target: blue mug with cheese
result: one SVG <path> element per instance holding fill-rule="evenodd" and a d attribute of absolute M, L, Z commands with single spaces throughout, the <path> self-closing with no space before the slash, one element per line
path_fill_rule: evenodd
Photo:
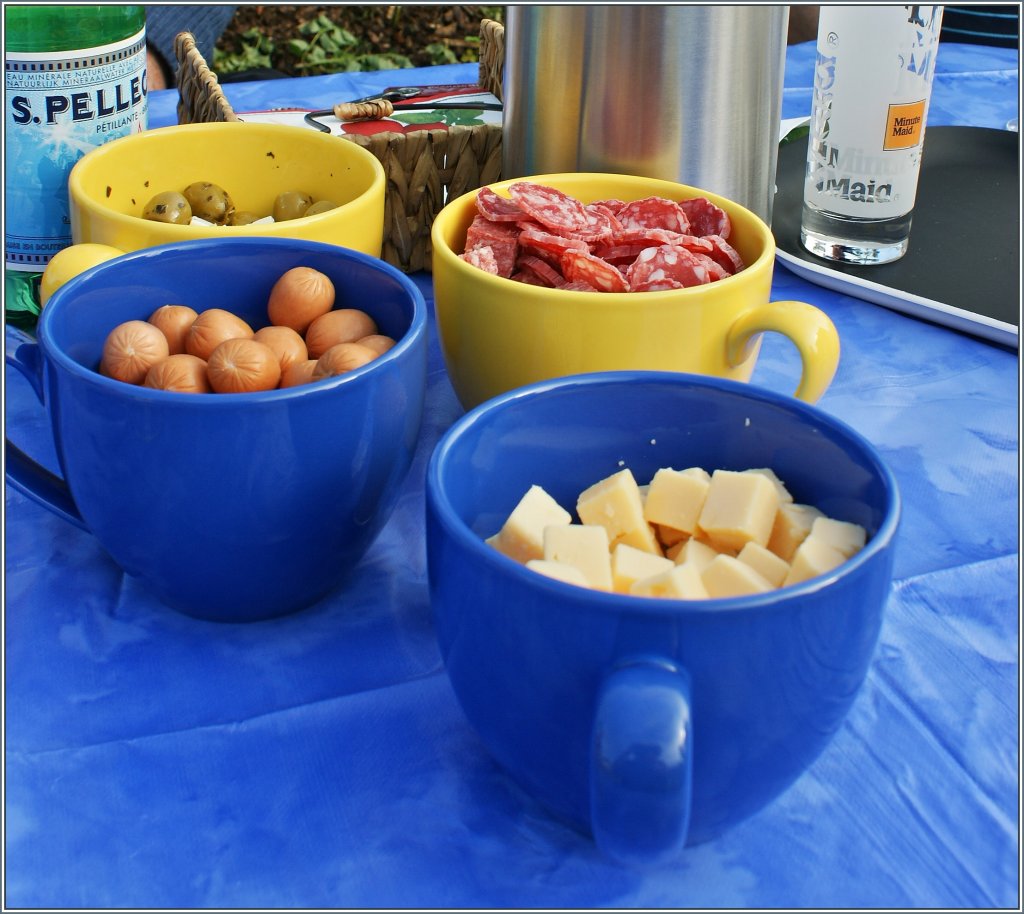
<path fill-rule="evenodd" d="M 670 860 L 686 846 L 711 839 L 761 809 L 799 777 L 828 744 L 845 718 L 871 663 L 890 589 L 900 501 L 895 479 L 873 446 L 855 431 L 811 404 L 735 381 L 681 373 L 626 371 L 571 376 L 521 388 L 483 403 L 458 420 L 435 447 L 426 476 L 428 572 L 432 606 L 447 673 L 468 720 L 497 760 L 552 813 L 588 833 L 612 857 L 632 864 Z M 610 501 L 579 498 L 594 481 L 618 478 L 626 469 L 642 485 L 666 467 L 726 471 L 770 469 L 800 505 L 811 505 L 846 530 L 863 529 L 865 542 L 850 558 L 767 592 L 699 599 L 635 595 L 585 587 L 540 573 L 495 546 L 495 539 L 527 493 L 541 491 L 567 514 L 609 513 Z M 547 509 L 556 524 L 567 521 L 548 503 Z M 764 477 L 751 488 L 766 492 L 772 484 Z"/>

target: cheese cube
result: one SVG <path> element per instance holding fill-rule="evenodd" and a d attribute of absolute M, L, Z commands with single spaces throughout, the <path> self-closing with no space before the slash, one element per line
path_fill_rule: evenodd
<path fill-rule="evenodd" d="M 777 512 L 767 546 L 769 550 L 787 562 L 791 561 L 797 548 L 809 534 L 815 518 L 825 516 L 821 511 L 812 506 L 800 504 L 782 504 Z"/>
<path fill-rule="evenodd" d="M 755 468 L 744 471 L 744 472 L 761 474 L 773 482 L 780 499 L 780 504 L 794 503 L 793 497 L 784 484 L 771 468 Z"/>
<path fill-rule="evenodd" d="M 691 600 L 706 599 L 709 595 L 701 579 L 701 575 L 693 564 L 676 565 L 669 570 L 634 582 L 628 593 L 635 595 Z"/>
<path fill-rule="evenodd" d="M 570 513 L 562 507 L 540 486 L 532 485 L 513 510 L 498 533 L 486 541 L 504 554 L 522 563 L 544 557 L 543 535 L 545 527 L 555 524 L 569 525 L 572 520 Z"/>
<path fill-rule="evenodd" d="M 588 582 L 586 576 L 578 567 L 559 561 L 550 561 L 542 559 L 533 559 L 526 562 L 526 567 L 546 576 L 572 584 L 588 588 Z"/>
<path fill-rule="evenodd" d="M 688 534 L 683 531 L 672 528 L 664 525 L 654 524 L 653 527 L 658 542 L 666 549 L 673 546 L 680 545 L 688 538 Z"/>
<path fill-rule="evenodd" d="M 611 560 L 609 552 L 609 541 L 606 529 L 599 525 L 577 524 L 564 525 L 559 524 L 546 527 L 544 531 L 544 559 L 548 561 L 561 562 L 574 566 L 582 572 L 589 586 L 608 591 L 612 590 Z"/>
<path fill-rule="evenodd" d="M 713 474 L 698 524 L 711 545 L 720 550 L 739 551 L 746 543 L 752 541 L 765 546 L 768 542 L 779 505 L 779 496 L 773 482 L 762 474 L 717 470 Z"/>
<path fill-rule="evenodd" d="M 577 512 L 583 524 L 603 526 L 607 531 L 611 547 L 624 542 L 644 551 L 658 555 L 663 554 L 653 531 L 643 515 L 643 503 L 638 486 L 630 469 L 626 468 L 594 484 L 580 494 L 577 503 Z"/>
<path fill-rule="evenodd" d="M 644 507 L 644 513 L 647 520 L 652 523 L 672 528 L 690 535 L 695 532 L 698 520 L 710 486 L 710 476 L 702 468 L 692 468 L 680 471 L 669 468 L 664 468 L 657 471 L 650 484 L 650 489 Z"/>
<path fill-rule="evenodd" d="M 849 559 L 863 548 L 866 542 L 866 530 L 859 525 L 826 517 L 817 517 L 814 521 L 809 535 L 820 539 L 827 543 Z"/>
<path fill-rule="evenodd" d="M 692 538 L 685 543 L 674 557 L 675 564 L 693 564 L 701 573 L 719 553 L 712 547 L 703 541 Z"/>
<path fill-rule="evenodd" d="M 799 583 L 826 573 L 842 564 L 847 559 L 844 555 L 824 540 L 809 535 L 796 550 L 783 586 Z"/>
<path fill-rule="evenodd" d="M 752 542 L 746 544 L 737 556 L 738 560 L 748 565 L 764 577 L 773 587 L 777 588 L 781 586 L 789 570 L 789 564 L 764 547 Z"/>
<path fill-rule="evenodd" d="M 701 575 L 702 581 L 710 596 L 716 598 L 737 596 L 767 592 L 775 589 L 765 578 L 750 566 L 729 555 L 719 554 L 706 568 Z"/>
<path fill-rule="evenodd" d="M 611 552 L 611 566 L 614 591 L 627 594 L 635 581 L 667 571 L 675 567 L 671 560 L 662 556 L 657 556 L 621 542 Z"/>

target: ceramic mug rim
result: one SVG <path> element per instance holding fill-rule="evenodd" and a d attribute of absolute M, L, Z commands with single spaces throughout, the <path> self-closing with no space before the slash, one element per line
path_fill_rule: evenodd
<path fill-rule="evenodd" d="M 170 405 L 195 405 L 205 409 L 232 408 L 246 404 L 252 405 L 328 395 L 337 389 L 359 384 L 376 370 L 403 358 L 426 333 L 427 311 L 423 294 L 411 279 L 387 262 L 356 250 L 318 241 L 283 237 L 262 237 L 248 236 L 222 239 L 200 238 L 164 244 L 132 251 L 90 267 L 57 289 L 42 310 L 36 328 L 37 342 L 45 358 L 78 381 L 98 386 L 114 395 L 136 400 L 149 400 Z M 165 390 L 130 384 L 105 376 L 74 359 L 57 344 L 50 326 L 61 318 L 61 312 L 69 308 L 78 287 L 102 272 L 121 269 L 124 263 L 178 253 L 186 255 L 196 249 L 199 257 L 206 249 L 221 253 L 232 248 L 268 247 L 290 250 L 308 251 L 354 261 L 397 281 L 412 303 L 409 327 L 393 347 L 365 365 L 346 373 L 290 388 L 199 396 L 189 392 Z"/>
<path fill-rule="evenodd" d="M 895 476 L 868 440 L 848 424 L 803 401 L 734 380 L 690 373 L 640 369 L 585 373 L 541 381 L 501 394 L 476 406 L 454 422 L 436 444 L 427 467 L 426 488 L 437 518 L 452 538 L 497 574 L 510 574 L 522 583 L 560 601 L 562 610 L 574 607 L 586 612 L 669 615 L 693 620 L 721 612 L 785 612 L 794 600 L 829 589 L 838 581 L 856 573 L 892 544 L 901 515 L 901 501 Z M 491 547 L 463 521 L 452 505 L 443 481 L 444 463 L 461 438 L 491 414 L 503 410 L 517 400 L 541 397 L 554 389 L 608 385 L 639 386 L 647 382 L 689 385 L 717 389 L 794 411 L 815 425 L 827 427 L 854 444 L 871 465 L 886 492 L 886 505 L 881 525 L 857 554 L 827 573 L 785 588 L 760 594 L 689 601 L 681 599 L 620 594 L 581 587 L 537 573 Z"/>
<path fill-rule="evenodd" d="M 102 220 L 134 234 L 143 229 L 141 217 L 128 214 L 104 205 L 102 201 L 85 190 L 83 175 L 118 154 L 130 143 L 132 148 L 141 143 L 158 144 L 192 134 L 212 133 L 227 128 L 252 134 L 272 136 L 276 133 L 285 136 L 299 132 L 306 142 L 323 144 L 324 140 L 333 141 L 338 139 L 325 133 L 309 131 L 291 125 L 248 122 L 231 123 L 217 122 L 180 125 L 174 128 L 173 136 L 162 131 L 149 131 L 120 138 L 95 148 L 75 164 L 68 176 L 68 193 L 72 208 L 89 214 L 90 220 Z M 386 176 L 382 164 L 372 153 L 355 143 L 349 143 L 348 154 L 368 167 L 373 179 L 352 198 L 335 209 L 289 221 L 289 225 L 317 224 L 337 220 L 347 208 L 362 203 L 385 190 Z M 278 234 L 283 230 L 279 222 L 263 225 L 219 226 L 217 230 L 229 238 L 231 233 L 238 232 L 240 237 L 289 237 Z M 169 231 L 171 238 L 179 231 L 183 240 L 194 240 L 194 226 L 154 223 L 147 228 L 162 232 Z M 323 150 L 338 155 L 338 146 Z M 144 148 L 135 155 L 147 154 Z"/>

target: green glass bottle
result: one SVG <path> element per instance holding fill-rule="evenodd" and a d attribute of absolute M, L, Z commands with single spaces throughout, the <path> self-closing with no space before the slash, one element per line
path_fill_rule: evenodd
<path fill-rule="evenodd" d="M 13 324 L 32 328 L 39 311 L 38 296 L 39 277 L 52 255 L 73 242 L 66 180 L 72 167 L 84 154 L 102 143 L 146 129 L 148 112 L 146 74 L 145 7 L 121 5 L 50 6 L 4 4 L 5 102 L 5 318 Z"/>

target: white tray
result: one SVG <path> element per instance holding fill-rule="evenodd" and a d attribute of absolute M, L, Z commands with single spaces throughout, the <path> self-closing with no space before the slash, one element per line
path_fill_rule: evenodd
<path fill-rule="evenodd" d="M 776 239 L 778 261 L 807 281 L 1007 346 L 1019 348 L 1020 286 L 1019 136 L 1015 132 L 966 127 L 934 127 L 928 129 L 908 254 L 891 264 L 864 267 L 832 263 L 808 253 L 798 241 L 806 156 L 806 141 L 798 140 L 780 146 L 772 229 Z"/>

